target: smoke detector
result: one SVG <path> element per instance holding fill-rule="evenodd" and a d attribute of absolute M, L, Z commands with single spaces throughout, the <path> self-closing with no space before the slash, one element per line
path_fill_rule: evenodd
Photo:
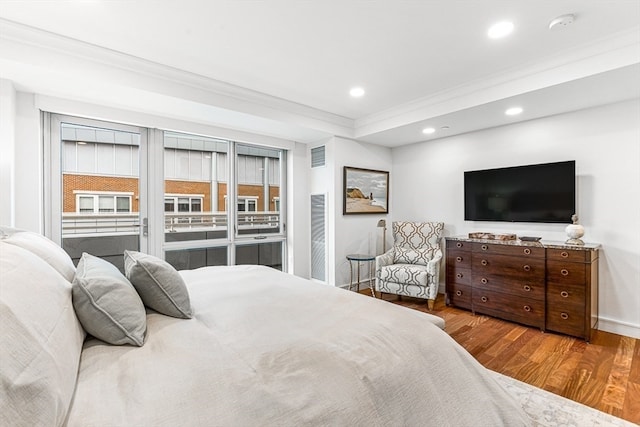
<path fill-rule="evenodd" d="M 572 14 L 566 14 L 557 17 L 550 21 L 549 26 L 549 30 L 556 29 L 561 29 L 573 23 L 575 18 L 576 17 Z"/>

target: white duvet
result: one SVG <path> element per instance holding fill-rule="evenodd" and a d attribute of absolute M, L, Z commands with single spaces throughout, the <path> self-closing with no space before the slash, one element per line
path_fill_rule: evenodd
<path fill-rule="evenodd" d="M 442 321 L 432 316 L 351 292 L 318 284 L 265 267 L 237 266 L 233 267 L 211 267 L 181 272 L 189 288 L 195 318 L 189 320 L 172 318 L 152 312 L 148 313 L 147 336 L 143 347 L 115 346 L 93 339 L 86 342 L 82 353 L 76 390 L 67 421 L 68 426 L 427 426 L 515 426 L 529 424 L 521 408 L 469 354 L 441 330 Z"/>

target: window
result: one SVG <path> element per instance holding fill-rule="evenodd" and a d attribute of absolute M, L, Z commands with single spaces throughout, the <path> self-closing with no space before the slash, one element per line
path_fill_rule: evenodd
<path fill-rule="evenodd" d="M 116 212 L 130 212 L 131 210 L 131 201 L 130 197 L 128 197 L 116 196 Z"/>
<path fill-rule="evenodd" d="M 123 272 L 124 266 L 123 254 L 125 250 L 148 251 L 148 241 L 141 225 L 147 216 L 146 187 L 140 183 L 145 182 L 147 175 L 140 176 L 141 162 L 146 154 L 147 130 L 139 127 L 95 120 L 44 113 L 43 119 L 46 142 L 44 146 L 46 162 L 44 168 L 46 217 L 44 227 L 47 236 L 59 243 L 76 263 L 84 252 L 94 254 L 112 263 Z"/>
<path fill-rule="evenodd" d="M 131 195 L 121 195 L 83 194 L 78 194 L 76 200 L 76 212 L 81 213 L 131 213 Z"/>
<path fill-rule="evenodd" d="M 237 211 L 240 212 L 257 212 L 258 198 L 256 197 L 244 197 L 238 196 Z"/>
<path fill-rule="evenodd" d="M 186 196 L 182 197 L 178 196 L 165 196 L 164 203 L 164 210 L 166 213 L 179 212 L 202 212 L 203 196 L 197 195 L 199 196 Z"/>
<path fill-rule="evenodd" d="M 230 265 L 251 262 L 282 269 L 287 249 L 284 216 L 286 212 L 285 183 L 286 149 L 256 146 L 200 135 L 186 134 L 47 113 L 43 113 L 43 123 L 51 123 L 45 130 L 45 180 L 49 191 L 45 191 L 45 233 L 63 246 L 76 262 L 83 251 L 96 254 L 123 269 L 123 250 L 137 250 L 164 257 L 170 263 L 181 268 L 195 268 L 211 265 Z"/>
<path fill-rule="evenodd" d="M 189 199 L 187 198 L 178 198 L 177 200 L 178 212 L 190 212 L 190 206 Z"/>

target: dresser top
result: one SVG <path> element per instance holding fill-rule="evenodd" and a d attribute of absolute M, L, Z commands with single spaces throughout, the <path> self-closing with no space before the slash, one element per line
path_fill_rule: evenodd
<path fill-rule="evenodd" d="M 457 241 L 472 242 L 494 244 L 514 246 L 526 246 L 541 247 L 551 249 L 578 250 L 579 251 L 589 251 L 598 250 L 602 245 L 595 243 L 586 243 L 583 245 L 570 245 L 560 241 L 542 240 L 537 242 L 527 241 L 522 241 L 518 239 L 512 240 L 484 239 L 474 239 L 463 236 L 452 236 L 450 237 L 445 237 L 446 240 L 451 241 Z"/>

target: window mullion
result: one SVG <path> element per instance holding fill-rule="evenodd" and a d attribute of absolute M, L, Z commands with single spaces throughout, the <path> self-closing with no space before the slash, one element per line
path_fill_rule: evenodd
<path fill-rule="evenodd" d="M 228 201 L 227 206 L 227 223 L 229 224 L 228 237 L 229 241 L 228 252 L 228 265 L 235 265 L 236 259 L 235 241 L 236 239 L 238 227 L 237 218 L 238 218 L 237 211 L 237 168 L 236 153 L 237 143 L 230 141 L 228 146 L 227 165 L 229 173 L 227 175 L 227 197 Z"/>

